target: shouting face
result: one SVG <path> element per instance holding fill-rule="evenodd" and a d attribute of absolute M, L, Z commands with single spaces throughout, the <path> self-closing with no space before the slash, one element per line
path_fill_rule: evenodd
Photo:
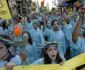
<path fill-rule="evenodd" d="M 57 56 L 57 50 L 56 46 L 52 46 L 48 48 L 46 52 L 51 60 L 55 60 Z"/>

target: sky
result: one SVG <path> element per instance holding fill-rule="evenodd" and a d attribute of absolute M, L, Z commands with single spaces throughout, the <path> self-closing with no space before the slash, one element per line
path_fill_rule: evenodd
<path fill-rule="evenodd" d="M 50 10 L 53 9 L 51 8 L 55 6 L 52 4 L 52 2 L 54 0 L 45 0 L 45 6 L 48 4 Z M 44 0 L 32 0 L 32 1 L 36 1 L 37 2 L 38 1 L 39 3 L 39 7 L 41 2 L 42 1 Z M 56 1 L 57 3 L 57 0 Z"/>

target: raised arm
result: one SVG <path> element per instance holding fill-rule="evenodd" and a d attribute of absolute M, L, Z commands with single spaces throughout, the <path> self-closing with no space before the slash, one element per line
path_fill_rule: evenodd
<path fill-rule="evenodd" d="M 84 14 L 83 14 L 85 11 L 82 9 L 79 10 L 80 17 L 79 15 L 79 19 L 73 32 L 72 37 L 73 42 L 76 43 L 77 42 L 80 31 L 80 29 L 83 19 Z"/>

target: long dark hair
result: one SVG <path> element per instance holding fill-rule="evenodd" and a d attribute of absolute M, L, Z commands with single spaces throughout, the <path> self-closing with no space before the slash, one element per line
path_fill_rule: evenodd
<path fill-rule="evenodd" d="M 44 64 L 51 64 L 51 61 L 48 55 L 47 53 L 46 55 L 46 52 L 48 48 L 47 47 L 44 51 Z M 57 53 L 56 61 L 58 64 L 63 61 L 59 55 L 59 53 Z"/>
<path fill-rule="evenodd" d="M 25 33 L 27 33 L 29 37 L 28 42 L 28 43 L 32 45 L 33 43 L 30 33 L 27 31 L 23 31 L 22 33 L 22 37 Z"/>

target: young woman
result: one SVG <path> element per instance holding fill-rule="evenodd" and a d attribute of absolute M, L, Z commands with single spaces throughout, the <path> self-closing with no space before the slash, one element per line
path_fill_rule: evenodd
<path fill-rule="evenodd" d="M 29 59 L 29 63 L 33 63 L 37 59 L 37 56 L 36 56 L 36 50 L 31 38 L 32 39 L 29 32 L 28 31 L 24 31 L 22 32 L 22 35 L 24 38 L 28 38 L 28 43 L 25 45 L 25 48 L 23 49 L 24 51 L 21 50 L 20 47 L 18 47 L 18 52 L 20 52 L 20 57 L 24 59 L 24 58 L 26 59 L 25 57 L 22 57 L 26 55 L 27 59 Z M 25 65 L 27 65 L 26 63 Z M 27 62 L 26 62 L 27 63 Z"/>
<path fill-rule="evenodd" d="M 63 62 L 63 61 L 59 55 L 57 47 L 57 43 L 53 42 L 49 42 L 46 46 L 45 44 L 44 51 L 44 57 L 40 59 L 39 59 L 32 64 L 32 65 L 39 64 L 61 64 L 62 66 Z"/>

